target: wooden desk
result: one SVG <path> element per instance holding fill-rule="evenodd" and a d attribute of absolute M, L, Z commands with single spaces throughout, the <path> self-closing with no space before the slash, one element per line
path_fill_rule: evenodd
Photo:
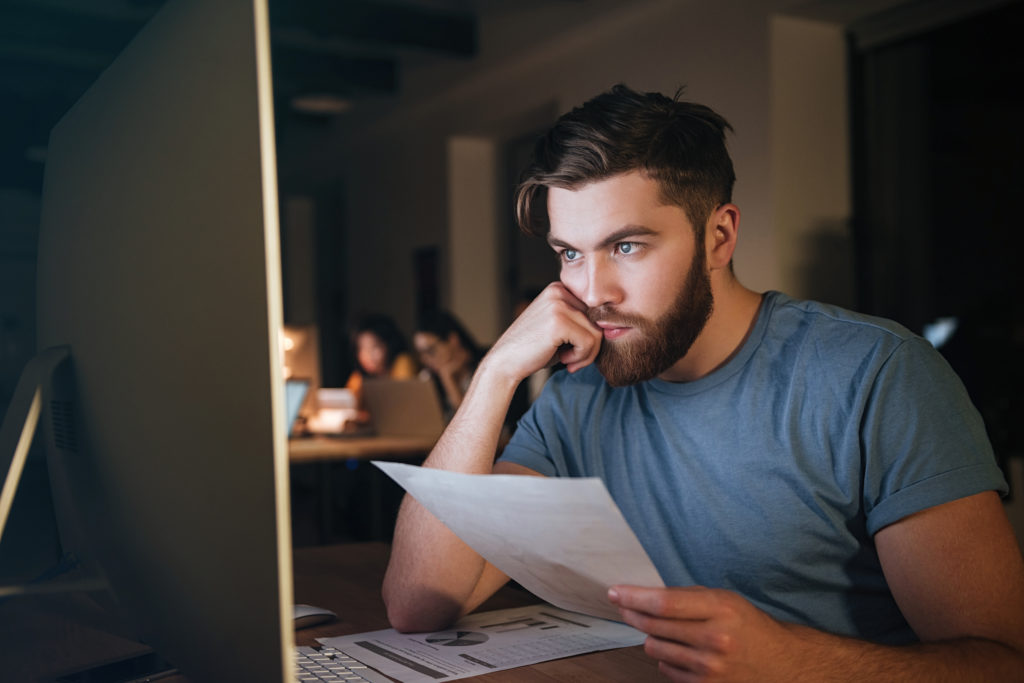
<path fill-rule="evenodd" d="M 64 599 L 52 601 L 44 597 L 37 600 L 13 600 L 7 603 L 0 602 L 0 681 L 31 681 L 85 664 L 117 659 L 146 651 L 145 647 L 108 633 L 92 617 L 81 621 Z M 320 637 L 338 636 L 389 628 L 380 589 L 390 547 L 381 542 L 298 548 L 293 552 L 294 596 L 296 602 L 326 607 L 340 615 L 338 620 L 298 631 L 295 635 L 296 645 L 312 645 Z M 655 662 L 643 654 L 640 646 L 570 657 L 468 679 L 487 683 L 626 682 L 662 681 Z M 483 605 L 481 611 L 535 604 L 539 601 L 530 593 L 506 586 Z M 191 683 L 183 675 L 164 678 L 160 683 Z M 93 615 L 92 611 L 83 608 L 80 615 Z"/>
<path fill-rule="evenodd" d="M 292 464 L 354 459 L 362 460 L 371 459 L 391 460 L 396 459 L 413 459 L 426 457 L 436 442 L 436 438 L 383 436 L 347 437 L 330 437 L 316 436 L 312 437 L 293 438 L 289 440 L 289 459 Z"/>
<path fill-rule="evenodd" d="M 380 586 L 388 558 L 388 545 L 381 543 L 365 543 L 295 549 L 294 554 L 295 602 L 330 608 L 339 615 L 339 620 L 296 632 L 297 645 L 315 644 L 316 638 L 344 635 L 389 628 L 380 592 Z M 602 682 L 626 682 L 665 681 L 658 671 L 656 662 L 645 655 L 640 646 L 586 654 L 461 680 L 501 683 L 523 682 L 548 683 L 571 681 Z M 539 600 L 529 593 L 515 588 L 505 587 L 483 605 L 481 611 L 536 604 Z"/>

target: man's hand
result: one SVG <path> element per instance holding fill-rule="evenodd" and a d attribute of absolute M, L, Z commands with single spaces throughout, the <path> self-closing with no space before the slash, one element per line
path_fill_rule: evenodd
<path fill-rule="evenodd" d="M 649 635 L 645 645 L 645 653 L 659 661 L 661 672 L 673 681 L 736 681 L 771 680 L 765 669 L 772 663 L 787 659 L 787 645 L 794 637 L 788 626 L 772 618 L 738 594 L 730 591 L 697 587 L 673 588 L 647 588 L 632 586 L 614 586 L 609 591 L 609 600 L 619 608 L 625 622 Z"/>
<path fill-rule="evenodd" d="M 525 378 L 558 359 L 574 371 L 594 361 L 603 338 L 602 331 L 587 319 L 586 306 L 559 283 L 550 284 L 516 320 L 481 361 L 459 408 L 423 466 L 474 474 L 509 471 L 510 465 L 494 464 L 504 421 L 516 386 Z M 459 617 L 476 608 L 508 580 L 413 499 L 406 497 L 398 515 L 388 569 L 384 579 L 383 596 L 392 626 L 401 631 L 426 631 L 448 627 Z M 531 473 L 520 466 L 518 474 Z"/>
<path fill-rule="evenodd" d="M 832 634 L 809 627 L 777 621 L 735 592 L 700 587 L 646 588 L 634 586 L 613 586 L 609 591 L 609 601 L 618 607 L 625 622 L 648 634 L 644 652 L 659 661 L 660 671 L 673 681 L 819 681 L 880 680 L 898 682 L 938 681 L 1021 681 L 1023 655 L 1013 642 L 1013 626 L 1009 625 L 1010 638 L 1002 640 L 964 632 L 956 636 L 902 646 L 890 646 Z"/>
<path fill-rule="evenodd" d="M 512 324 L 490 350 L 487 361 L 494 367 L 521 380 L 541 369 L 558 362 L 564 363 L 570 372 L 574 372 L 593 362 L 597 355 L 603 338 L 603 332 L 586 317 L 587 306 L 558 281 L 547 286 Z"/>

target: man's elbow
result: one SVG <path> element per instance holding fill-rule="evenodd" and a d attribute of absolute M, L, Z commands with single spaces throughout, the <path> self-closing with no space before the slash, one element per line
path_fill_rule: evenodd
<path fill-rule="evenodd" d="M 452 625 L 459 617 L 461 613 L 460 607 L 452 600 L 443 596 L 429 596 L 411 597 L 405 596 L 401 599 L 387 591 L 383 594 L 388 621 L 395 630 L 404 633 L 416 633 L 442 630 Z"/>
<path fill-rule="evenodd" d="M 428 615 L 422 614 L 412 610 L 388 607 L 387 616 L 392 628 L 402 633 L 418 633 L 442 630 L 452 622 L 438 620 Z"/>

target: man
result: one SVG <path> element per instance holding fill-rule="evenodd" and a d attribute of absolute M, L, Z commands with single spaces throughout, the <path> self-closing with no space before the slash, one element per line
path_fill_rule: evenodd
<path fill-rule="evenodd" d="M 707 107 L 617 87 L 563 116 L 539 144 L 517 193 L 519 223 L 528 231 L 545 235 L 561 261 L 561 275 L 518 317 L 480 364 L 464 403 L 425 465 L 461 472 L 601 477 L 670 588 L 613 587 L 608 594 L 626 622 L 649 634 L 645 649 L 676 680 L 1019 680 L 1024 674 L 1024 563 L 996 491 L 1006 490 L 980 421 L 952 370 L 927 343 L 894 323 L 774 293 L 758 294 L 741 285 L 731 270 L 740 216 L 730 197 L 735 174 L 725 146 L 726 121 Z M 409 498 L 400 512 L 384 593 L 390 620 L 400 630 L 439 629 L 477 606 L 507 579 Z M 521 422 L 498 462 L 491 464 L 504 413 L 518 381 L 556 360 L 565 364 Z"/>

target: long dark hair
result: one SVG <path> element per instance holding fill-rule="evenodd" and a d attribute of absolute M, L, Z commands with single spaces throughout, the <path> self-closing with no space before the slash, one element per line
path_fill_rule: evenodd
<path fill-rule="evenodd" d="M 351 343 L 354 350 L 358 349 L 358 336 L 365 332 L 372 333 L 382 341 L 386 350 L 386 363 L 389 368 L 398 355 L 409 350 L 408 344 L 406 339 L 393 319 L 386 315 L 373 313 L 369 313 L 362 316 L 352 328 Z M 356 368 L 363 372 L 363 369 L 356 358 Z"/>
<path fill-rule="evenodd" d="M 451 333 L 455 333 L 463 347 L 468 351 L 474 362 L 478 362 L 484 354 L 484 350 L 453 314 L 444 310 L 430 310 L 421 315 L 415 332 L 432 333 L 442 340 L 447 340 Z"/>

